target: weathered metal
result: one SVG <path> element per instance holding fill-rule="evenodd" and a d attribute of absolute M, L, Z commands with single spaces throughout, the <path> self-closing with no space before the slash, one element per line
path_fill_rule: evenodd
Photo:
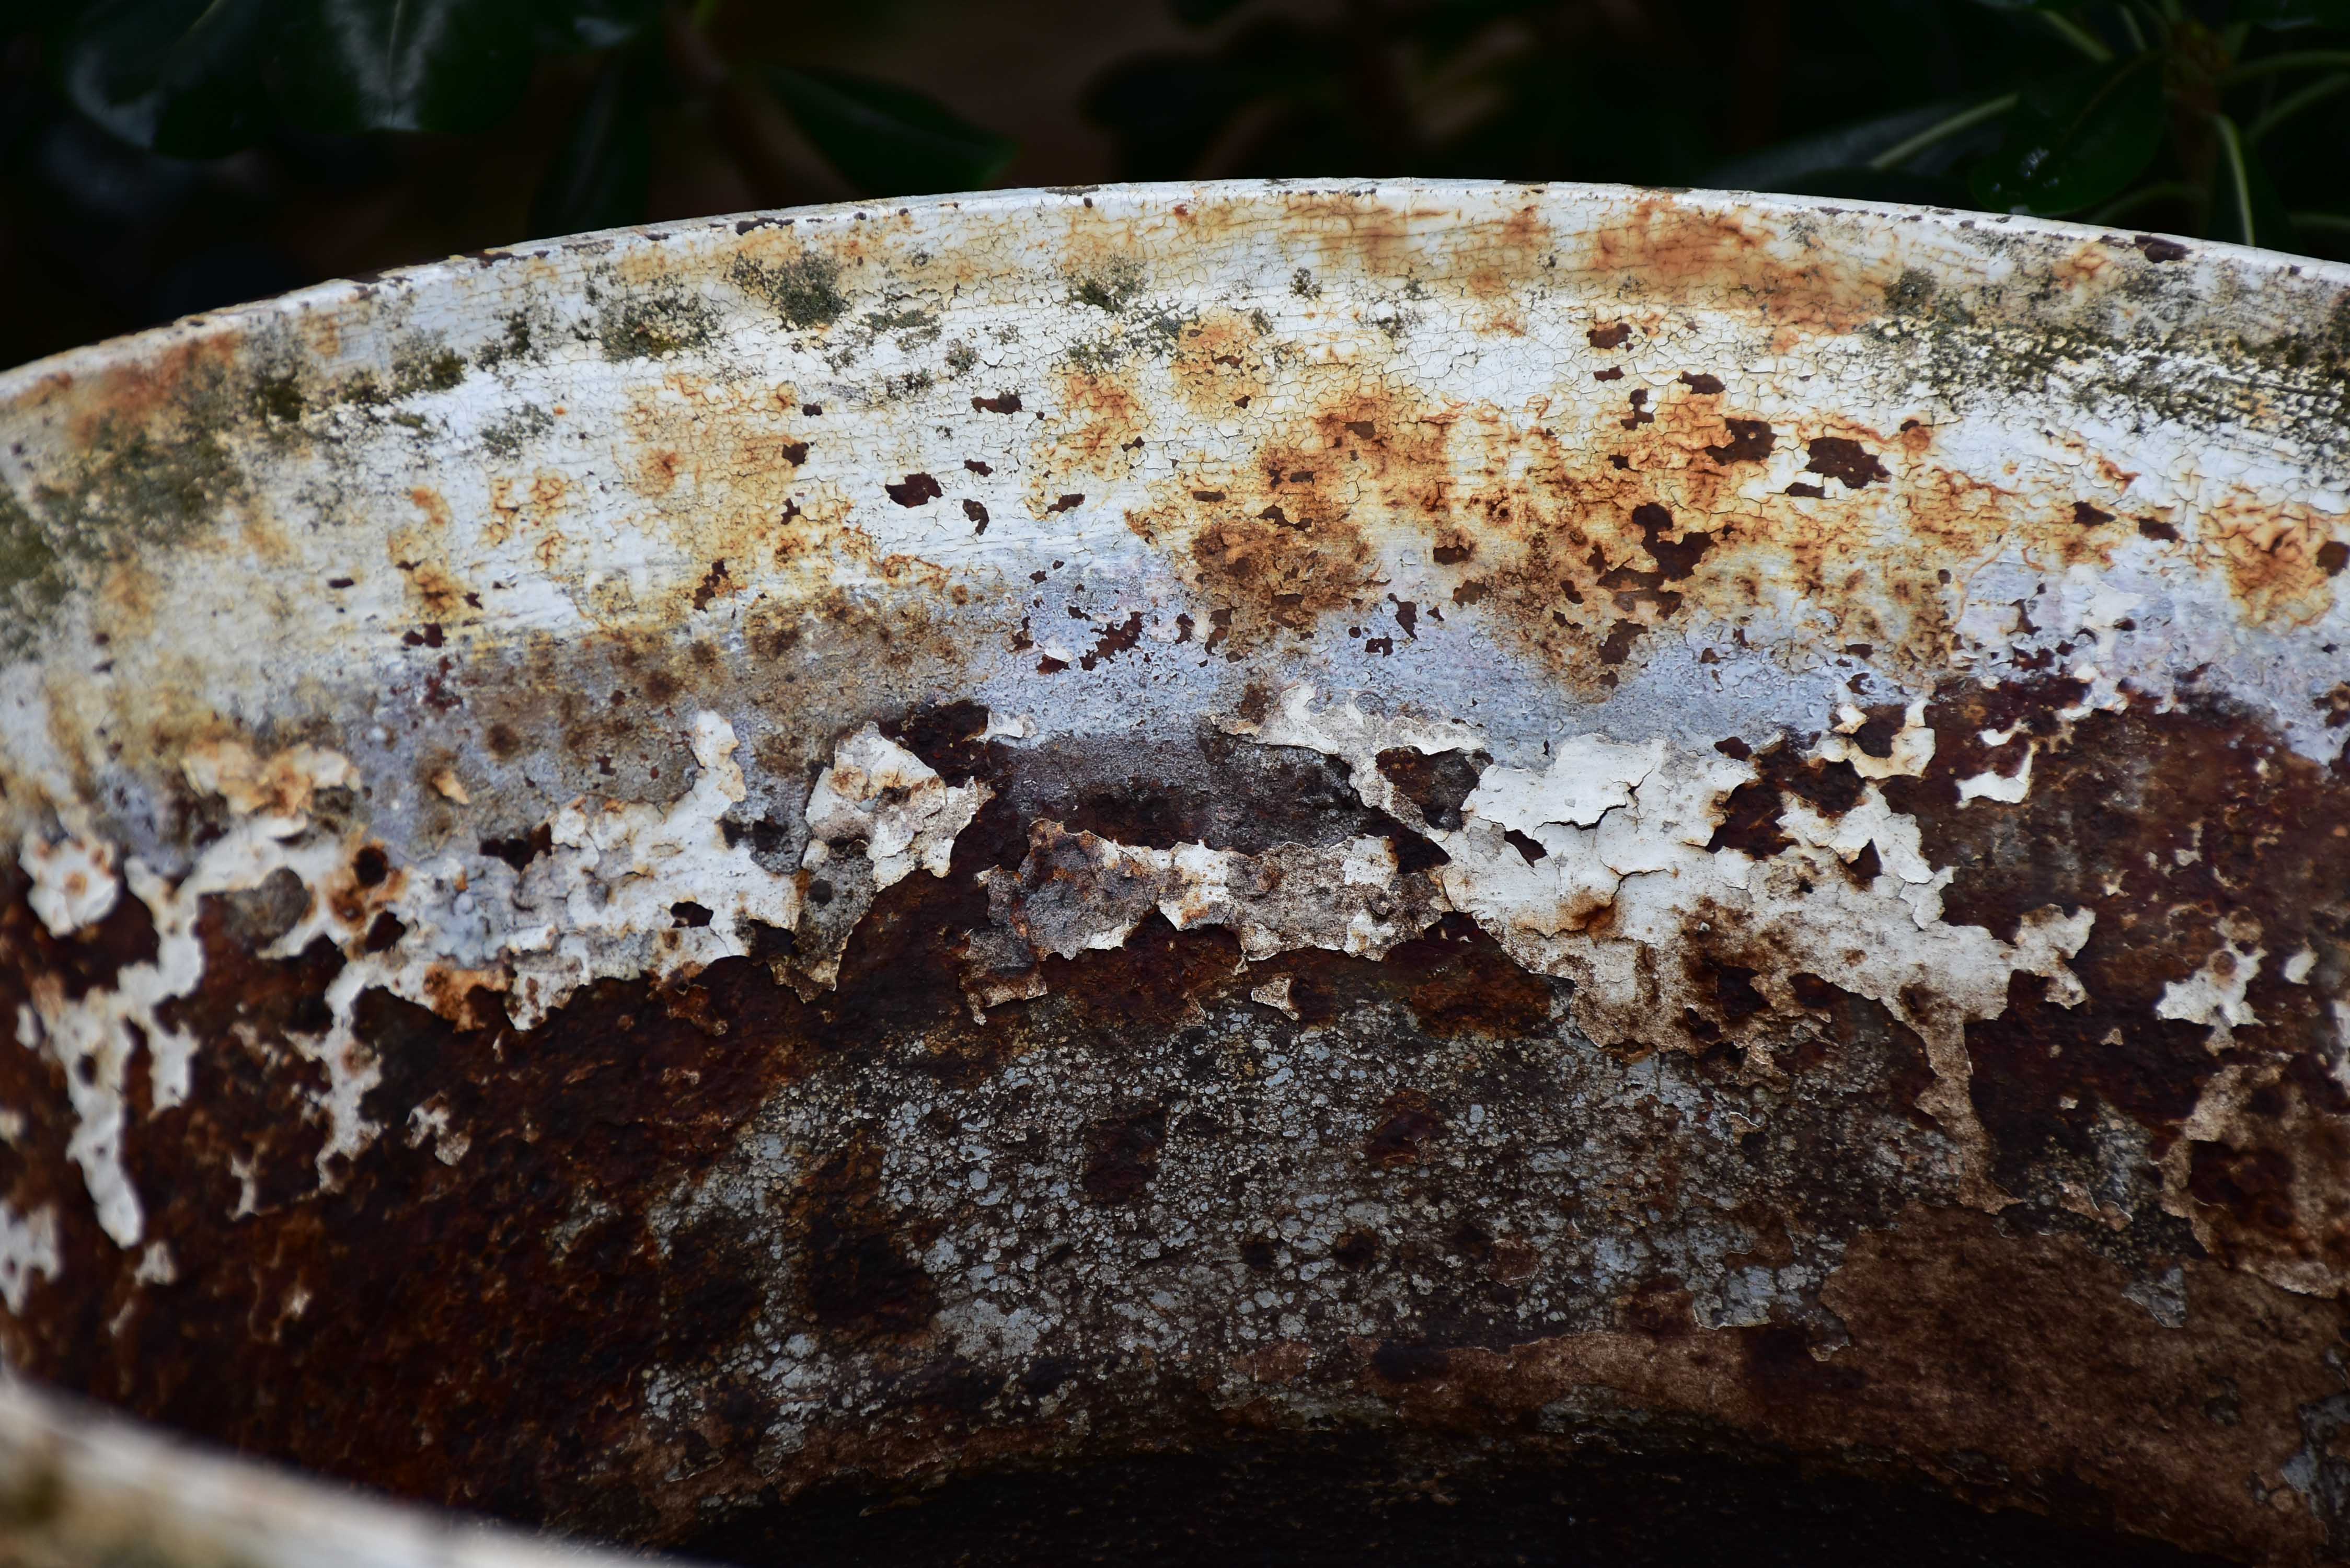
<path fill-rule="evenodd" d="M 2254 1563 L 2349 1556 L 2350 1272 L 2349 271 L 2264 254 L 2044 223 L 1779 198 L 1524 185 L 1270 184 L 1021 192 L 730 219 L 498 251 L 197 319 L 0 377 L 0 996 L 16 1041 L 0 1053 L 0 1347 L 18 1370 L 246 1453 L 559 1532 L 743 1558 L 804 1547 L 808 1509 L 1158 1454 L 1386 1455 L 1390 1492 L 1535 1474 L 1534 1511 L 1596 1454 L 1770 1466 Z"/>

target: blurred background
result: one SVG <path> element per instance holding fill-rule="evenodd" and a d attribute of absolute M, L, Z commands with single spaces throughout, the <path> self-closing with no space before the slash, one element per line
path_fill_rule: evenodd
<path fill-rule="evenodd" d="M 307 284 L 554 234 L 797 203 L 990 186 L 1250 176 L 1471 176 L 1778 190 L 2032 213 L 2350 257 L 2350 0 L 2133 0 L 2071 5 L 2016 0 L 863 0 L 850 5 L 720 0 L 0 0 L 0 364 Z"/>

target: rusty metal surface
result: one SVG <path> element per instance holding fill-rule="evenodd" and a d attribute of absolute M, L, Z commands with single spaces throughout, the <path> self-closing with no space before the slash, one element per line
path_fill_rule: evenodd
<path fill-rule="evenodd" d="M 1254 184 L 1014 193 L 749 217 L 495 252 L 196 320 L 1 377 L 0 995 L 16 1045 L 0 1054 L 0 1345 L 14 1366 L 183 1430 L 411 1496 L 582 1534 L 713 1552 L 817 1484 L 890 1489 L 1008 1468 L 1335 1430 L 1563 1460 L 1596 1441 L 1773 1456 L 2247 1562 L 2308 1563 L 2350 1554 L 2344 1283 L 2350 1279 L 2350 272 L 2229 247 L 1918 210 L 1582 187 Z"/>

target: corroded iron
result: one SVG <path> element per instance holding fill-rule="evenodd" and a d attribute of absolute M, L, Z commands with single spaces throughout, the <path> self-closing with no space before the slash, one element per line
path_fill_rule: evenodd
<path fill-rule="evenodd" d="M 2249 1563 L 2348 1556 L 2350 1134 L 2350 272 L 2259 253 L 2023 220 L 1774 198 L 1573 187 L 1337 183 L 1033 192 L 754 216 L 497 251 L 196 319 L 0 377 L 0 992 L 16 1044 L 0 1055 L 0 1349 L 19 1371 L 245 1453 L 558 1532 L 752 1560 L 786 1547 L 815 1497 L 888 1501 L 1066 1467 L 1272 1449 L 1409 1455 L 1417 1487 L 1577 1473 L 1596 1454 L 1767 1466 Z"/>

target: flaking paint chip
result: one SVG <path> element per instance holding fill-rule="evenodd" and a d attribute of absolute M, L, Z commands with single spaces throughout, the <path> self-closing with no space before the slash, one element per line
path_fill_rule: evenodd
<path fill-rule="evenodd" d="M 1300 1019 L 1302 1015 L 1292 1001 L 1291 994 L 1293 981 L 1291 976 L 1284 974 L 1253 989 L 1250 993 L 1251 1000 L 1285 1014 L 1294 1021 Z"/>

